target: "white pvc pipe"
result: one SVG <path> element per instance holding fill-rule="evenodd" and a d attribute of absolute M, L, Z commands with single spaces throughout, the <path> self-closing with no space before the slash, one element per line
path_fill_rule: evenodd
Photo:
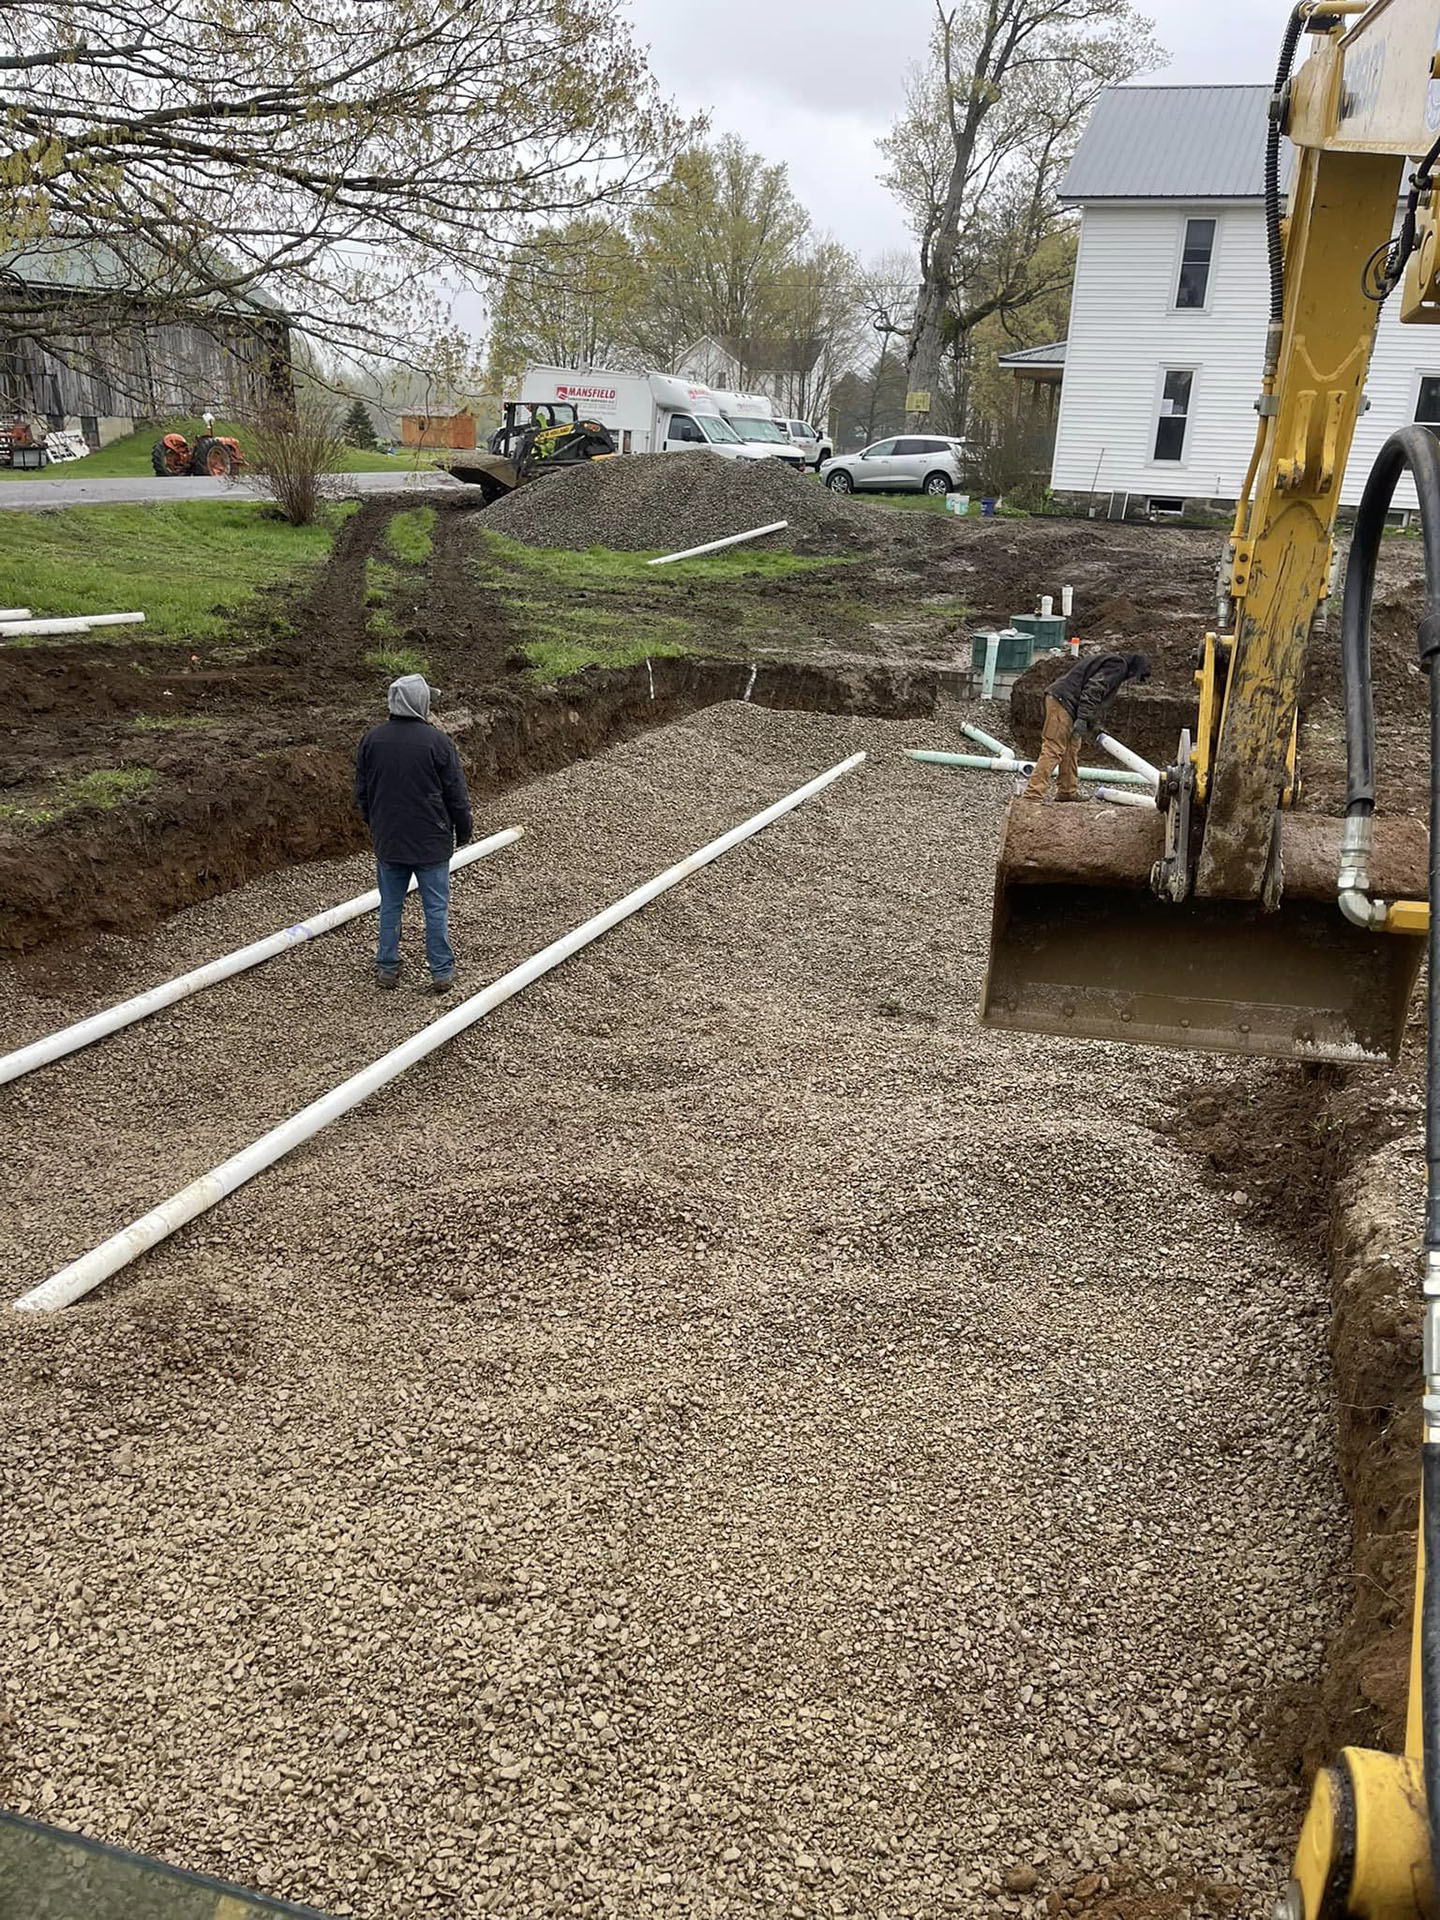
<path fill-rule="evenodd" d="M 1062 616 L 1068 620 L 1071 616 L 1073 611 L 1073 586 L 1065 584 L 1062 588 L 1061 604 Z"/>
<path fill-rule="evenodd" d="M 861 764 L 866 754 L 858 752 L 710 843 L 572 930 L 268 1133 L 15 1301 L 19 1311 L 54 1310 L 68 1306 L 394 1079 L 645 905 L 799 806 Z"/>
<path fill-rule="evenodd" d="M 989 750 L 992 754 L 1003 757 L 1014 757 L 1014 750 L 1001 740 L 970 723 L 961 722 L 960 729 L 967 737 Z"/>
<path fill-rule="evenodd" d="M 29 619 L 31 615 L 31 608 L 20 608 L 0 609 L 0 622 L 15 622 Z"/>
<path fill-rule="evenodd" d="M 0 621 L 0 638 L 84 633 L 95 627 L 142 624 L 146 620 L 143 611 L 53 619 L 31 619 Z"/>
<path fill-rule="evenodd" d="M 1099 732 L 1096 736 L 1097 744 L 1123 766 L 1141 775 L 1158 786 L 1160 778 L 1160 770 L 1108 733 Z"/>
<path fill-rule="evenodd" d="M 999 650 L 999 634 L 994 631 L 986 635 L 982 683 L 982 697 L 988 701 L 993 697 Z"/>
<path fill-rule="evenodd" d="M 372 890 L 155 987 L 0 1057 L 0 1085 L 14 1081 L 39 1067 L 75 1051 L 210 986 L 263 963 L 277 955 L 375 910 L 380 904 L 379 890 Z M 519 839 L 525 829 L 511 828 L 456 851 L 449 866 L 453 873 Z M 412 876 L 408 892 L 417 884 Z"/>
<path fill-rule="evenodd" d="M 744 542 L 785 530 L 788 526 L 788 519 L 687 549 L 654 558 L 646 563 L 651 566 L 656 566 L 703 555 Z"/>
<path fill-rule="evenodd" d="M 1008 755 L 1004 757 L 956 754 L 931 750 L 903 749 L 904 754 L 911 759 L 923 763 L 968 770 L 987 770 L 1028 775 L 1034 771 L 1035 762 Z M 1078 778 L 1085 782 L 1102 782 L 1138 786 L 1154 788 L 1148 776 L 1132 772 L 1085 766 L 1078 768 Z"/>
<path fill-rule="evenodd" d="M 1104 785 L 1095 788 L 1095 796 L 1098 801 L 1135 807 L 1143 807 L 1153 811 L 1155 806 L 1155 798 L 1153 794 L 1148 795 L 1135 789 Z"/>

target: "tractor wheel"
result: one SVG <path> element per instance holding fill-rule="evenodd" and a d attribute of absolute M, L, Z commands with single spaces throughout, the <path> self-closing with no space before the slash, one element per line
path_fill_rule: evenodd
<path fill-rule="evenodd" d="M 191 472 L 200 476 L 226 478 L 232 474 L 234 462 L 231 452 L 218 438 L 204 437 L 195 445 L 191 461 Z"/>
<path fill-rule="evenodd" d="M 173 435 L 160 438 L 153 444 L 151 458 L 153 472 L 159 477 L 179 477 L 189 472 L 189 450 L 182 437 Z"/>

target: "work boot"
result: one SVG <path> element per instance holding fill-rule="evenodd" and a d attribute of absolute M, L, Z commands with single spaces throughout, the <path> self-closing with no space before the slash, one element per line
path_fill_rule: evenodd
<path fill-rule="evenodd" d="M 430 991 L 434 997 L 443 997 L 447 995 L 453 990 L 455 983 L 453 975 L 431 979 Z"/>
<path fill-rule="evenodd" d="M 397 988 L 399 977 L 399 970 L 387 970 L 376 968 L 374 976 L 376 988 L 382 990 L 393 990 Z"/>
<path fill-rule="evenodd" d="M 1057 792 L 1056 797 L 1057 802 L 1080 802 L 1084 796 L 1078 792 Z"/>

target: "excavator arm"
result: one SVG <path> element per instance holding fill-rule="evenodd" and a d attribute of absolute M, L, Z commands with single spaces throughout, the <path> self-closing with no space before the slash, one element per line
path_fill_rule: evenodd
<path fill-rule="evenodd" d="M 1440 0 L 1311 0 L 1293 9 L 1278 71 L 1266 165 L 1271 305 L 1255 449 L 1233 526 L 1216 629 L 1201 649 L 1195 730 L 1160 781 L 1155 813 L 1013 803 L 1002 848 L 983 1019 L 994 1026 L 1311 1059 L 1383 1058 L 1397 1049 L 1428 937 L 1430 976 L 1422 1497 L 1409 1713 L 1402 1755 L 1347 1749 L 1317 1777 L 1289 1883 L 1276 1904 L 1276 1920 L 1438 1920 L 1440 1889 L 1440 940 L 1430 930 L 1430 849 L 1413 824 L 1376 817 L 1369 627 L 1375 565 L 1396 481 L 1408 467 L 1417 487 L 1426 560 L 1427 611 L 1419 626 L 1419 657 L 1430 678 L 1432 752 L 1440 764 L 1440 445 L 1421 427 L 1401 430 L 1382 449 L 1355 517 L 1340 631 L 1346 672 L 1347 802 L 1344 822 L 1298 811 L 1297 712 L 1307 645 L 1332 572 L 1335 519 L 1384 297 L 1395 295 L 1405 321 L 1440 320 Z M 1282 133 L 1296 151 L 1283 223 L 1278 180 Z M 1440 843 L 1440 765 L 1432 768 L 1431 846 Z M 1314 47 L 1293 76 L 1294 55 L 1307 34 Z"/>
<path fill-rule="evenodd" d="M 1336 514 L 1381 310 L 1380 291 L 1408 161 L 1429 152 L 1440 129 L 1440 83 L 1435 76 L 1440 0 L 1311 0 L 1292 12 L 1277 75 L 1266 169 L 1270 309 L 1255 444 L 1226 557 L 1217 626 L 1199 651 L 1195 724 L 1160 784 L 1155 814 L 1088 809 L 1078 822 L 1017 799 L 1002 846 L 982 1020 L 994 1027 L 1314 1061 L 1394 1058 L 1423 950 L 1424 906 L 1371 917 L 1339 883 L 1346 837 L 1341 821 L 1290 811 L 1301 790 L 1296 760 L 1300 686 L 1312 624 L 1329 590 Z M 1426 177 L 1400 299 L 1406 319 L 1438 319 L 1434 192 Z M 1401 898 L 1426 893 L 1424 844 L 1407 822 L 1372 821 L 1374 867 Z M 1281 136 L 1295 149 L 1286 215 L 1280 195 Z M 1313 51 L 1292 75 L 1296 52 L 1308 37 Z"/>

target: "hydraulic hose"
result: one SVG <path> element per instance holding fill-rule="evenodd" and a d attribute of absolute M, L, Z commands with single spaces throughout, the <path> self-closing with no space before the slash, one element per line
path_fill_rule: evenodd
<path fill-rule="evenodd" d="M 1299 39 L 1311 10 L 1305 3 L 1294 7 L 1287 25 L 1278 62 L 1264 156 L 1264 198 L 1270 290 L 1270 327 L 1277 331 L 1283 322 L 1284 306 L 1284 262 L 1280 202 L 1280 169 L 1281 111 L 1284 92 L 1289 80 Z"/>
<path fill-rule="evenodd" d="M 1425 428 L 1411 425 L 1388 438 L 1370 473 L 1357 514 L 1347 568 L 1341 630 L 1347 736 L 1346 852 L 1342 855 L 1342 906 L 1347 880 L 1368 892 L 1367 862 L 1374 804 L 1374 725 L 1370 635 L 1375 569 L 1388 510 L 1399 478 L 1407 468 L 1413 476 L 1419 504 L 1426 579 L 1426 607 L 1418 628 L 1419 660 L 1429 680 L 1431 757 L 1429 895 L 1432 905 L 1428 946 L 1426 1147 L 1424 1372 L 1421 1535 L 1425 1557 L 1420 1626 L 1422 1745 L 1432 1883 L 1440 1889 L 1440 910 L 1440 822 L 1440 596 L 1440 442 Z"/>

